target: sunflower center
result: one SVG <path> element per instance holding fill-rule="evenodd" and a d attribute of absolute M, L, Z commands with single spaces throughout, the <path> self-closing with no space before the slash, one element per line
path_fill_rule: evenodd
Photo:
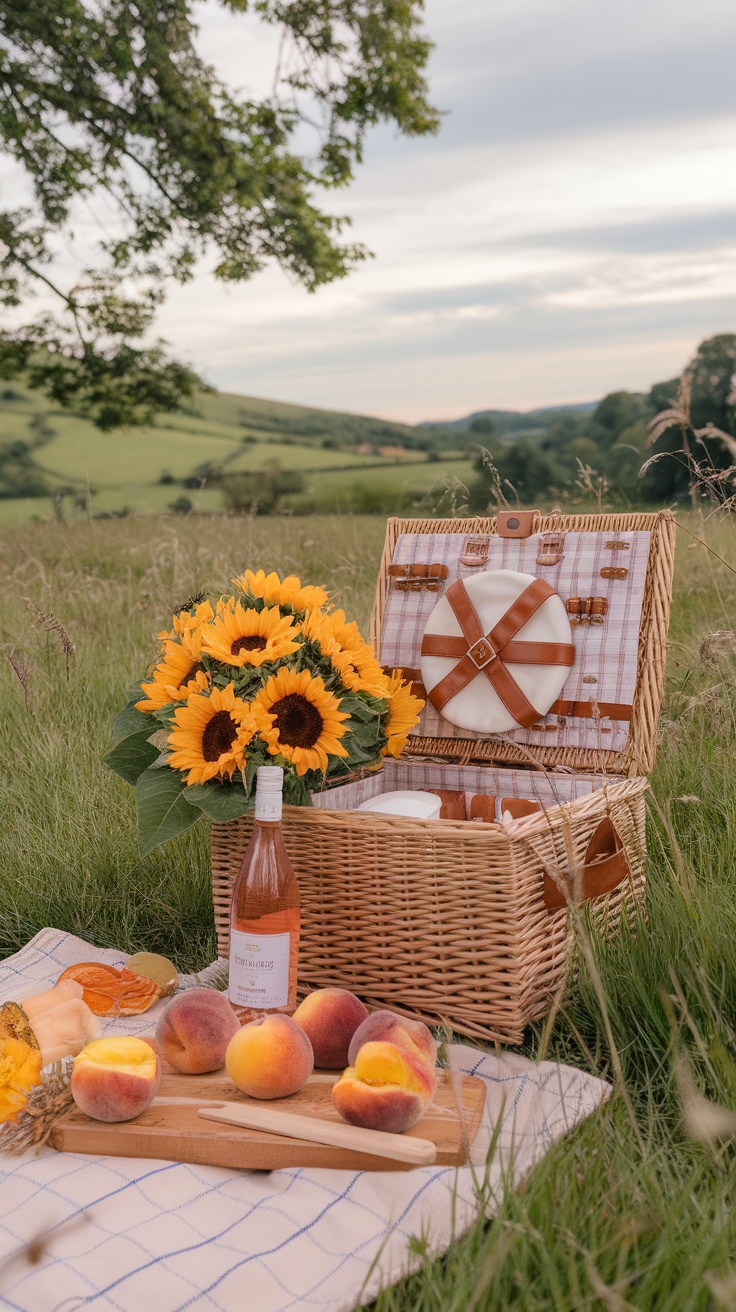
<path fill-rule="evenodd" d="M 323 720 L 318 709 L 307 698 L 300 694 L 290 694 L 271 705 L 270 713 L 276 717 L 275 722 L 280 741 L 292 747 L 311 748 L 318 740 L 323 728 Z"/>
<path fill-rule="evenodd" d="M 235 655 L 239 654 L 242 650 L 252 651 L 257 650 L 263 650 L 267 645 L 267 639 L 262 635 L 253 635 L 243 636 L 235 640 L 231 646 L 231 654 Z"/>
<path fill-rule="evenodd" d="M 210 762 L 217 761 L 224 754 L 229 751 L 237 736 L 237 726 L 229 712 L 225 710 L 219 710 L 209 721 L 205 727 L 202 737 L 202 755 L 205 761 Z"/>

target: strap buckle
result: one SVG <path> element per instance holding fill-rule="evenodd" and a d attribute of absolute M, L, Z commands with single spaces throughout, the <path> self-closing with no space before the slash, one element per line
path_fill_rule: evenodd
<path fill-rule="evenodd" d="M 391 565 L 388 570 L 388 575 L 393 581 L 393 587 L 400 591 L 420 592 L 424 589 L 433 592 L 440 592 L 444 585 L 444 580 L 448 573 L 448 567 L 441 564 L 416 562 L 403 565 Z"/>
<path fill-rule="evenodd" d="M 498 654 L 487 637 L 481 637 L 478 641 L 471 646 L 468 651 L 468 655 L 479 671 L 484 669 L 493 661 L 499 659 Z"/>

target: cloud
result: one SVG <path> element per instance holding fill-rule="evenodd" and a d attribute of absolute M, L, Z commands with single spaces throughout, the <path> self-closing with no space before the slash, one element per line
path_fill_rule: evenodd
<path fill-rule="evenodd" d="M 496 406 L 526 407 L 588 399 L 622 386 L 642 389 L 679 371 L 703 336 L 736 328 L 736 85 L 732 73 L 736 10 L 717 0 L 701 0 L 697 8 L 681 0 L 554 0 L 428 0 L 425 20 L 436 45 L 431 67 L 432 95 L 446 113 L 438 138 L 405 139 L 384 125 L 369 134 L 363 166 L 350 190 L 321 197 L 325 205 L 354 219 L 350 236 L 365 243 L 376 255 L 347 278 L 310 296 L 271 267 L 243 286 L 224 287 L 213 280 L 206 261 L 192 284 L 173 290 L 157 326 L 174 347 L 218 385 L 247 393 L 414 420 Z M 209 0 L 197 6 L 201 50 L 224 78 L 258 95 L 271 93 L 279 32 L 263 26 L 253 13 L 234 13 Z M 77 226 L 85 242 L 93 238 L 99 206 Z M 17 190 L 17 170 L 0 172 L 4 192 Z"/>
<path fill-rule="evenodd" d="M 203 281 L 193 291 L 199 306 L 197 355 L 219 385 L 271 393 L 289 400 L 366 410 L 411 420 L 493 406 L 525 406 L 585 399 L 622 386 L 643 388 L 680 370 L 701 337 L 736 323 L 736 169 L 736 116 L 695 125 L 655 124 L 557 140 L 551 153 L 534 141 L 512 150 L 489 145 L 452 152 L 438 141 L 436 160 L 396 142 L 393 154 L 370 160 L 350 198 L 356 235 L 375 249 L 376 257 L 345 281 L 308 298 L 272 269 L 229 297 Z M 185 292 L 169 306 L 181 339 Z M 212 329 L 202 332 L 204 308 Z M 410 154 L 401 169 L 399 155 L 403 148 Z"/>

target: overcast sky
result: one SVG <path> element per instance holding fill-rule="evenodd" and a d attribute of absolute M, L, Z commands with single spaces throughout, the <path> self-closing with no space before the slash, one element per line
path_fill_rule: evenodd
<path fill-rule="evenodd" d="M 162 333 L 218 387 L 245 393 L 414 421 L 456 417 L 472 410 L 588 401 L 616 388 L 646 389 L 652 382 L 677 374 L 703 336 L 736 329 L 736 5 L 716 0 L 427 0 L 426 27 L 436 46 L 430 71 L 432 97 L 445 114 L 439 137 L 413 140 L 384 129 L 374 130 L 356 183 L 329 203 L 353 217 L 353 236 L 371 247 L 376 257 L 348 278 L 311 296 L 274 269 L 228 291 L 204 273 L 193 284 L 172 294 L 159 320 Z M 206 3 L 200 6 L 201 50 L 231 82 L 259 90 L 272 76 L 272 35 L 259 35 L 256 21 Z"/>

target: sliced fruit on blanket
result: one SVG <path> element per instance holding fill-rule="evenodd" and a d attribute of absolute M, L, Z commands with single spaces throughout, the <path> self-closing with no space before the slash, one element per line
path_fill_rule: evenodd
<path fill-rule="evenodd" d="M 401 1133 L 412 1127 L 424 1114 L 436 1091 L 436 1070 L 411 1052 L 387 1041 L 369 1041 L 361 1046 L 355 1057 L 354 1065 L 346 1070 L 332 1089 L 333 1104 L 342 1118 L 356 1126 L 395 1133 Z"/>
<path fill-rule="evenodd" d="M 159 985 L 124 968 L 120 970 L 114 967 L 93 962 L 83 962 L 70 966 L 60 975 L 58 983 L 67 980 L 74 980 L 82 985 L 84 1001 L 95 1015 L 111 1017 L 136 1015 L 144 1012 L 162 997 L 162 990 Z"/>
<path fill-rule="evenodd" d="M 14 1002 L 6 1002 L 0 1008 L 0 1044 L 5 1039 L 18 1039 L 24 1041 L 32 1048 L 39 1048 L 27 1011 Z"/>
<path fill-rule="evenodd" d="M 0 1006 L 0 1043 L 7 1038 L 18 1039 L 28 1044 L 30 1048 L 40 1050 L 41 1066 L 78 1054 L 87 1042 L 99 1036 L 99 1024 L 84 1002 L 82 985 L 68 979 L 50 989 L 25 999 L 22 1003 L 8 1002 Z"/>
<path fill-rule="evenodd" d="M 130 956 L 126 964 L 126 969 L 146 979 L 151 980 L 158 984 L 162 991 L 163 996 L 168 996 L 174 993 L 178 985 L 178 974 L 172 962 L 159 954 L 143 951 Z"/>
<path fill-rule="evenodd" d="M 158 1054 L 150 1043 L 136 1037 L 111 1037 L 107 1036 L 86 1046 L 75 1061 L 71 1081 L 71 1091 L 77 1106 L 90 1117 L 105 1122 L 119 1122 L 133 1119 L 148 1107 L 158 1090 L 161 1079 L 161 1066 Z"/>
<path fill-rule="evenodd" d="M 29 1020 L 41 1050 L 43 1066 L 69 1056 L 75 1057 L 91 1041 L 99 1037 L 100 1031 L 99 1023 L 84 1000 L 82 984 L 72 980 L 63 980 L 50 990 L 24 1000 L 23 1008 Z"/>

